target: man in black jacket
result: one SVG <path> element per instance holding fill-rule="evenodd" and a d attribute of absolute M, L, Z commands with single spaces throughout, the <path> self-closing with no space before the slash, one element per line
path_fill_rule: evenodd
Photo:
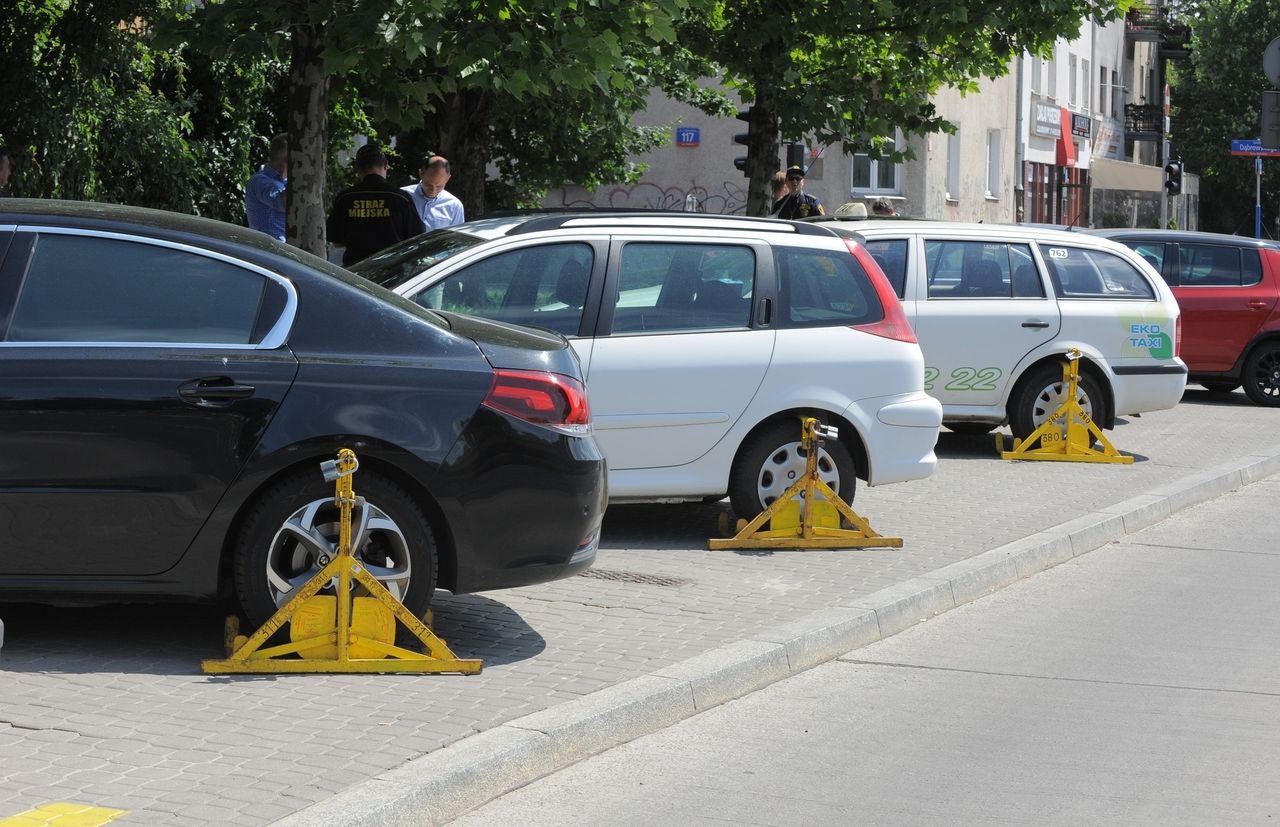
<path fill-rule="evenodd" d="M 388 160 L 377 145 L 370 143 L 360 147 L 356 154 L 356 169 L 361 178 L 359 183 L 340 192 L 335 199 L 327 221 L 327 237 L 332 243 L 344 246 L 343 265 L 348 266 L 400 241 L 422 233 L 425 228 L 410 196 L 386 182 Z"/>
<path fill-rule="evenodd" d="M 805 171 L 801 166 L 793 165 L 786 170 L 786 180 L 790 191 L 776 207 L 778 217 L 784 219 L 796 219 L 819 215 L 825 215 L 825 209 L 816 197 L 804 192 Z"/>

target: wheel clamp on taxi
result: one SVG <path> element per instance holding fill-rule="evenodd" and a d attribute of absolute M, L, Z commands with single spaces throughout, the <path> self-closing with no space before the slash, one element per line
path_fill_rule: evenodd
<path fill-rule="evenodd" d="M 1010 460 L 1040 460 L 1131 464 L 1134 457 L 1120 454 L 1103 434 L 1101 430 L 1079 403 L 1079 362 L 1082 351 L 1073 347 L 1067 354 L 1063 369 L 1064 402 L 1025 440 L 1014 439 L 1012 451 L 1004 451 L 1004 434 L 996 433 L 996 448 L 1002 458 Z M 1101 451 L 1092 447 L 1094 437 L 1102 447 Z M 1038 441 L 1040 448 L 1032 448 Z"/>
<path fill-rule="evenodd" d="M 229 617 L 226 631 L 227 659 L 202 661 L 202 670 L 209 674 L 248 673 L 387 673 L 391 672 L 479 674 L 483 662 L 459 658 L 362 566 L 352 552 L 352 510 L 364 507 L 364 500 L 354 495 L 352 478 L 359 464 L 354 452 L 343 447 L 336 460 L 320 463 L 326 481 L 335 481 L 335 502 L 340 514 L 338 553 L 251 636 L 238 635 L 238 619 Z M 397 620 L 425 646 L 425 654 L 394 645 Z M 290 643 L 261 648 L 285 623 L 290 625 Z M 352 598 L 353 579 L 370 594 Z M 335 595 L 318 595 L 320 590 L 336 582 Z M 282 660 L 279 656 L 295 654 L 300 657 Z"/>
<path fill-rule="evenodd" d="M 820 478 L 816 464 L 822 440 L 838 438 L 837 428 L 821 425 L 815 417 L 802 417 L 802 449 L 806 457 L 806 468 L 800 478 L 750 522 L 740 521 L 740 529 L 734 537 L 726 539 L 709 539 L 709 549 L 776 548 L 813 548 L 902 547 L 902 538 L 881 536 Z M 842 516 L 852 528 L 845 528 L 842 523 Z"/>

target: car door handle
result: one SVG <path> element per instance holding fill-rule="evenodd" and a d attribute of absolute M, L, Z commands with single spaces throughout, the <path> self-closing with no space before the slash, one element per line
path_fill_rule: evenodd
<path fill-rule="evenodd" d="M 202 402 L 224 402 L 252 397 L 255 392 L 255 386 L 238 384 L 227 377 L 212 377 L 189 382 L 180 386 L 178 393 L 181 398 L 187 401 Z"/>
<path fill-rule="evenodd" d="M 1255 299 L 1247 301 L 1247 305 L 1250 309 L 1259 310 L 1266 310 L 1269 306 L 1267 302 Z"/>
<path fill-rule="evenodd" d="M 1048 328 L 1051 324 L 1048 322 L 1036 319 L 1028 319 L 1021 324 L 1022 328 L 1039 329 Z"/>

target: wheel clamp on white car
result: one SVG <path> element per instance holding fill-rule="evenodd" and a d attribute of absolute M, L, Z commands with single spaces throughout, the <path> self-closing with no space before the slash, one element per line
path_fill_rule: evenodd
<path fill-rule="evenodd" d="M 1079 403 L 1078 368 L 1081 351 L 1073 347 L 1067 354 L 1063 370 L 1064 401 L 1026 440 L 1014 439 L 1012 451 L 1004 451 L 1004 434 L 996 433 L 996 447 L 1002 459 L 1010 460 L 1040 460 L 1132 464 L 1133 457 L 1119 453 Z M 1091 447 L 1093 437 L 1102 445 L 1102 451 Z M 1038 441 L 1040 448 L 1032 448 Z"/>
<path fill-rule="evenodd" d="M 228 618 L 226 630 L 227 659 L 202 661 L 202 670 L 209 674 L 250 673 L 377 673 L 406 672 L 479 674 L 483 665 L 479 659 L 460 659 L 361 565 L 352 552 L 352 511 L 365 505 L 354 493 L 352 478 L 359 465 L 355 453 L 343 447 L 335 460 L 320 464 L 326 481 L 335 481 L 335 503 L 340 513 L 338 553 L 251 636 L 238 635 L 238 618 Z M 426 647 L 425 654 L 394 645 L 397 620 Z M 290 627 L 290 643 L 261 648 L 286 622 Z M 367 590 L 369 596 L 352 597 L 353 579 Z M 336 583 L 335 595 L 318 595 L 319 590 Z M 291 653 L 300 656 L 293 659 L 277 659 Z"/>
<path fill-rule="evenodd" d="M 823 439 L 834 439 L 839 436 L 835 428 L 821 425 L 815 417 L 802 417 L 802 449 L 806 457 L 806 467 L 801 477 L 750 522 L 740 521 L 741 529 L 732 539 L 709 539 L 709 549 L 772 548 L 815 548 L 902 547 L 902 538 L 881 536 L 819 477 L 817 459 Z M 842 516 L 853 528 L 842 527 Z"/>

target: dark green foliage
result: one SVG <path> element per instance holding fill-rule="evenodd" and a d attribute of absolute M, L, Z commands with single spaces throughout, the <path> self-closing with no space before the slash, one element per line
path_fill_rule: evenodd
<path fill-rule="evenodd" d="M 180 50 L 159 51 L 149 42 L 153 24 L 181 7 L 175 2 L 145 3 L 134 0 L 18 0 L 15 9 L 0 16 L 0 75 L 6 79 L 9 105 L 0 110 L 0 139 L 13 153 L 14 167 L 11 189 L 15 195 L 115 202 L 204 214 L 233 221 L 243 221 L 242 186 L 265 153 L 265 141 L 277 119 L 270 109 L 281 67 L 264 61 L 216 61 Z"/>
<path fill-rule="evenodd" d="M 1185 172 L 1200 176 L 1200 229 L 1253 236 L 1254 232 L 1256 178 L 1253 158 L 1230 156 L 1230 141 L 1237 138 L 1255 138 L 1259 135 L 1261 92 L 1272 87 L 1262 71 L 1263 52 L 1270 41 L 1280 35 L 1280 4 L 1258 0 L 1202 0 L 1185 9 L 1193 28 L 1190 61 L 1176 65 L 1172 83 L 1172 151 L 1183 159 Z M 1264 237 L 1274 235 L 1280 188 L 1280 159 L 1266 159 L 1261 183 Z"/>

